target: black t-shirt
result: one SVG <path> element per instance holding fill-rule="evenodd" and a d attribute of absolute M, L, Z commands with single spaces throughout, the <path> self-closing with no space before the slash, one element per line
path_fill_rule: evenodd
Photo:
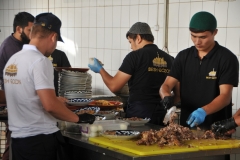
<path fill-rule="evenodd" d="M 230 84 L 237 88 L 238 84 L 239 65 L 237 57 L 230 51 L 226 48 L 221 46 L 216 42 L 214 47 L 201 61 L 199 58 L 197 49 L 193 46 L 180 52 L 176 57 L 173 65 L 169 75 L 179 80 L 180 84 L 181 104 L 181 125 L 187 126 L 186 121 L 188 117 L 192 112 L 198 108 L 203 106 L 209 103 L 219 95 L 220 91 L 219 86 L 222 84 Z M 201 126 L 205 128 L 209 128 L 211 124 L 217 121 L 232 117 L 232 103 L 230 102 L 226 107 L 219 111 L 211 115 L 207 116 L 204 122 Z"/>
<path fill-rule="evenodd" d="M 12 55 L 13 55 L 22 49 L 23 45 L 23 43 L 15 38 L 12 33 L 12 35 L 11 35 L 4 40 L 0 47 L 0 79 L 3 79 L 3 70 L 6 64 Z"/>
<path fill-rule="evenodd" d="M 53 53 L 52 53 L 50 58 L 50 56 L 48 57 L 51 61 L 52 60 L 53 67 L 71 67 L 71 66 L 67 57 L 65 53 L 64 52 L 57 49 L 55 49 Z M 54 71 L 54 83 L 56 95 L 58 96 L 58 73 L 55 69 Z"/>
<path fill-rule="evenodd" d="M 160 98 L 159 91 L 160 87 L 164 81 L 169 72 L 173 62 L 173 58 L 168 54 L 161 50 L 154 44 L 149 44 L 138 50 L 130 52 L 124 59 L 122 64 L 119 70 L 132 76 L 128 82 L 129 90 L 129 102 L 140 101 L 145 101 L 158 102 L 159 104 Z"/>

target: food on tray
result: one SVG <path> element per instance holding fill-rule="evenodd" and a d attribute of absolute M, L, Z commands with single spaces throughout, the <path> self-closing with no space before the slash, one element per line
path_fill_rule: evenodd
<path fill-rule="evenodd" d="M 136 121 L 142 121 L 143 119 L 144 118 L 132 117 L 130 118 L 123 118 L 123 120 Z"/>
<path fill-rule="evenodd" d="M 98 107 L 84 107 L 86 108 L 82 108 L 74 111 L 74 113 L 79 115 L 80 114 L 86 113 L 91 114 L 95 114 L 101 109 Z"/>
<path fill-rule="evenodd" d="M 112 130 L 106 130 L 104 133 L 107 135 L 116 135 L 116 131 Z"/>
<path fill-rule="evenodd" d="M 221 137 L 217 136 L 210 130 L 205 131 L 201 136 L 197 135 L 187 127 L 184 127 L 180 125 L 174 123 L 173 119 L 171 119 L 169 125 L 157 131 L 153 130 L 147 131 L 143 131 L 140 135 L 141 138 L 137 142 L 138 145 L 147 145 L 158 144 L 158 146 L 163 147 L 161 146 L 169 145 L 178 146 L 183 145 L 185 140 L 189 140 L 208 139 L 229 139 L 229 138 L 225 136 Z M 174 118 L 174 117 L 175 116 L 171 117 Z"/>
<path fill-rule="evenodd" d="M 122 107 L 118 107 L 117 106 L 116 111 L 120 112 L 124 112 L 124 111 Z"/>
<path fill-rule="evenodd" d="M 121 118 L 121 117 L 117 119 L 125 121 L 129 123 L 130 123 L 131 126 L 140 126 L 144 125 L 150 121 L 150 119 L 148 118 L 143 118 L 145 119 L 136 117 L 126 118 Z"/>
<path fill-rule="evenodd" d="M 80 110 L 76 112 L 77 115 L 84 114 L 82 113 L 94 114 L 96 112 L 93 110 Z"/>
<path fill-rule="evenodd" d="M 115 105 L 106 100 L 97 100 L 96 102 L 95 100 L 95 105 L 102 106 L 113 106 Z"/>

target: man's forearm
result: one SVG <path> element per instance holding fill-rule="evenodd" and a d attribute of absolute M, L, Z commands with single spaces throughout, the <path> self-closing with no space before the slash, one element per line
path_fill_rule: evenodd
<path fill-rule="evenodd" d="M 212 102 L 202 107 L 205 111 L 207 115 L 213 114 L 214 113 L 220 110 L 228 105 L 229 105 L 229 104 L 231 100 L 228 95 L 219 95 L 219 96 L 215 98 Z"/>
<path fill-rule="evenodd" d="M 166 85 L 162 85 L 159 91 L 159 93 L 162 99 L 166 96 L 171 96 L 171 89 Z"/>
<path fill-rule="evenodd" d="M 113 77 L 107 72 L 106 71 L 103 67 L 100 71 L 100 74 L 105 84 L 110 90 L 112 92 L 114 92 L 114 84 L 112 82 Z"/>

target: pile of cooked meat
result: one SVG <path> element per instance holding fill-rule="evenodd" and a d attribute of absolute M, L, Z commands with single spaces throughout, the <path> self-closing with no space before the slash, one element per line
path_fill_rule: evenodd
<path fill-rule="evenodd" d="M 194 134 L 188 127 L 184 127 L 180 125 L 174 123 L 173 118 L 171 118 L 170 124 L 167 126 L 157 131 L 153 130 L 147 131 L 143 131 L 140 136 L 142 138 L 136 142 L 139 145 L 151 145 L 156 144 L 161 147 L 167 145 L 178 146 L 182 145 L 184 141 L 188 140 L 201 139 L 226 139 L 226 137 L 216 137 L 214 133 L 210 130 L 205 131 L 202 135 Z"/>

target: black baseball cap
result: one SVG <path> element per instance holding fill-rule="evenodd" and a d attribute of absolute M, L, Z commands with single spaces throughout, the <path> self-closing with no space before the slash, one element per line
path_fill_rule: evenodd
<path fill-rule="evenodd" d="M 62 24 L 60 19 L 56 16 L 54 14 L 50 13 L 46 12 L 48 13 L 42 13 L 36 16 L 35 23 L 36 24 L 40 24 L 41 26 L 46 28 L 57 33 L 58 35 L 58 41 L 62 41 L 63 43 L 63 40 L 60 33 L 61 24 Z"/>

